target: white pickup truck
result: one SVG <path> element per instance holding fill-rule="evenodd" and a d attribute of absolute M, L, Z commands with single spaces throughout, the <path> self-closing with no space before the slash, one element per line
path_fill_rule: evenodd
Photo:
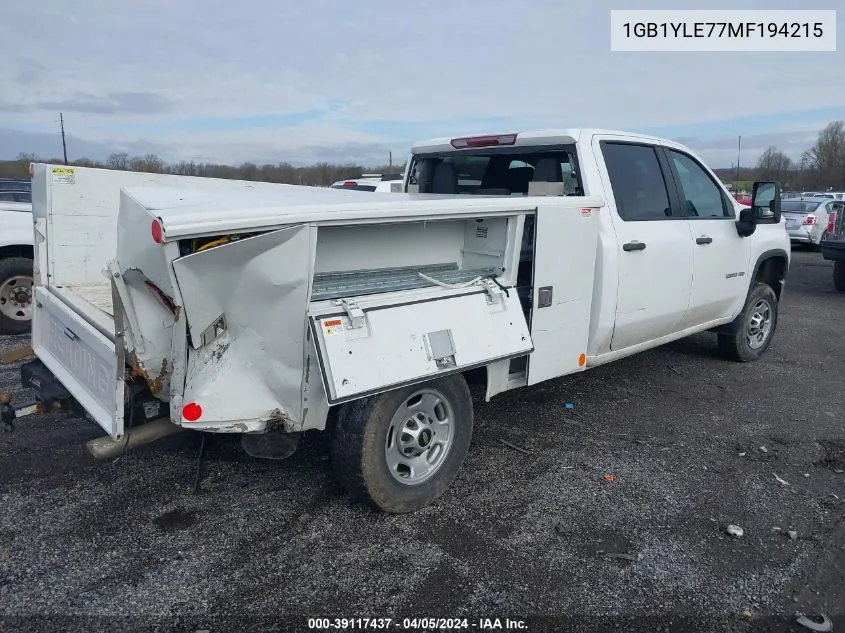
<path fill-rule="evenodd" d="M 46 398 L 77 403 L 111 436 L 102 440 L 122 449 L 183 427 L 208 432 L 240 433 L 246 453 L 276 459 L 291 454 L 303 430 L 330 430 L 333 467 L 349 490 L 388 512 L 410 512 L 431 503 L 453 482 L 468 450 L 473 426 L 473 406 L 465 377 L 470 370 L 485 369 L 487 400 L 504 391 L 579 372 L 700 331 L 714 331 L 725 356 L 742 362 L 758 358 L 771 343 L 791 250 L 781 221 L 779 184 L 755 183 L 753 208 L 742 208 L 691 151 L 675 143 L 645 136 L 592 130 L 437 140 L 414 146 L 401 193 L 382 194 L 81 169 L 55 179 L 52 165 L 35 166 L 36 276 L 32 345 L 39 359 L 22 366 L 24 383 L 50 391 Z"/>
<path fill-rule="evenodd" d="M 19 202 L 0 202 L 0 334 L 18 334 L 27 332 L 30 327 L 32 308 L 33 228 L 32 204 Z"/>

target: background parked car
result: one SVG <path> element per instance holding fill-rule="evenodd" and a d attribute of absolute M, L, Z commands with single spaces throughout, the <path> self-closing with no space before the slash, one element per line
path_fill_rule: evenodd
<path fill-rule="evenodd" d="M 338 181 L 332 184 L 330 188 L 335 188 L 375 192 L 401 192 L 402 188 L 403 174 L 366 174 L 357 179 L 349 179 L 342 181 Z"/>
<path fill-rule="evenodd" d="M 32 200 L 32 196 L 31 192 L 18 190 L 6 190 L 2 189 L 2 183 L 0 183 L 0 203 L 6 202 L 10 202 L 31 204 Z"/>
<path fill-rule="evenodd" d="M 741 204 L 747 206 L 751 206 L 752 200 L 750 195 L 743 192 L 734 194 L 735 199 Z"/>
<path fill-rule="evenodd" d="M 841 213 L 843 202 L 820 197 L 804 197 L 797 199 L 782 200 L 782 214 L 786 222 L 786 229 L 793 244 L 803 244 L 817 247 L 828 235 L 829 221 L 831 213 L 837 212 Z"/>

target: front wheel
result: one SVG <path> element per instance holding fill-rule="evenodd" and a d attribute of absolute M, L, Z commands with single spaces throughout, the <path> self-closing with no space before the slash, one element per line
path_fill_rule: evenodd
<path fill-rule="evenodd" d="M 776 330 L 778 314 L 778 299 L 772 288 L 765 283 L 756 283 L 748 297 L 742 312 L 737 318 L 737 325 L 734 333 L 718 334 L 718 341 L 720 352 L 727 359 L 742 362 L 747 362 L 759 359 L 768 348 Z"/>
<path fill-rule="evenodd" d="M 33 260 L 23 257 L 8 257 L 0 260 L 0 334 L 19 334 L 28 332 L 31 328 L 32 310 L 33 272 Z"/>
<path fill-rule="evenodd" d="M 836 290 L 841 291 L 845 291 L 845 260 L 838 260 L 834 262 L 833 275 L 833 280 Z"/>
<path fill-rule="evenodd" d="M 345 404 L 340 409 L 332 445 L 332 465 L 341 482 L 349 491 L 389 513 L 405 513 L 421 509 L 439 497 L 454 481 L 468 451 L 473 428 L 473 406 L 469 389 L 462 375 L 453 375 Z"/>

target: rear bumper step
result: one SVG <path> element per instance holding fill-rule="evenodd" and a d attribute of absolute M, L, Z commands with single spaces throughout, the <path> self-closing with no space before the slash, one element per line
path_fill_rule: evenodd
<path fill-rule="evenodd" d="M 131 429 L 121 438 L 115 439 L 108 436 L 88 441 L 87 447 L 92 456 L 98 459 L 107 459 L 119 456 L 123 452 L 185 430 L 187 429 L 173 423 L 167 418 L 159 418 Z"/>

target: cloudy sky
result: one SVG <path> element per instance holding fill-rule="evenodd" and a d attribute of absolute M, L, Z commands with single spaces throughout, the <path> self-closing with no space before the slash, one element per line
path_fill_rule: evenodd
<path fill-rule="evenodd" d="M 654 133 L 682 140 L 701 153 L 714 167 L 729 166 L 736 158 L 737 135 L 743 135 L 742 164 L 753 162 L 771 144 L 795 157 L 812 144 L 819 130 L 831 120 L 845 119 L 845 46 L 840 35 L 838 53 L 651 53 L 610 52 L 610 8 L 792 9 L 802 4 L 780 0 L 735 0 L 718 4 L 677 0 L 667 3 L 596 0 L 366 0 L 358 3 L 338 0 L 33 0 L 5 3 L 0 28 L 0 158 L 13 158 L 20 152 L 60 155 L 58 115 L 63 112 L 71 157 L 103 158 L 112 151 L 155 152 L 167 160 L 334 162 L 385 163 L 391 150 L 395 161 L 403 162 L 412 141 L 433 137 L 538 128 L 590 126 Z M 835 9 L 842 0 L 813 0 L 813 9 Z M 845 7 L 839 7 L 837 30 L 845 33 Z"/>

